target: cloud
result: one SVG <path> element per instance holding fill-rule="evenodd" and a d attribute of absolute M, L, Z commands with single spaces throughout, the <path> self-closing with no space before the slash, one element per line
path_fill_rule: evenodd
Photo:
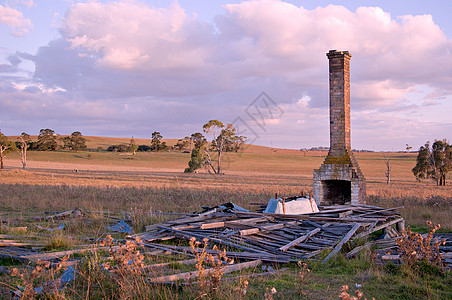
<path fill-rule="evenodd" d="M 63 22 L 62 31 L 64 37 L 71 44 L 71 48 L 80 49 L 96 56 L 99 67 L 110 69 L 128 70 L 133 69 L 138 71 L 163 70 L 191 71 L 203 66 L 210 55 L 208 45 L 211 41 L 213 27 L 198 22 L 189 18 L 178 4 L 174 4 L 166 8 L 157 8 L 149 7 L 141 3 L 136 3 L 128 2 L 94 3 L 84 3 L 78 4 L 69 9 Z M 205 30 L 207 37 L 202 37 Z"/>
<path fill-rule="evenodd" d="M 0 63 L 0 73 L 13 73 L 17 71 L 16 67 L 11 65 L 3 64 Z"/>
<path fill-rule="evenodd" d="M 12 29 L 12 34 L 18 36 L 22 37 L 26 33 L 33 27 L 31 20 L 24 18 L 21 12 L 13 8 L 6 6 L 0 5 L 0 23 L 4 24 Z"/>
<path fill-rule="evenodd" d="M 20 0 L 19 3 L 26 6 L 28 8 L 30 8 L 35 5 L 34 1 L 32 0 Z"/>
<path fill-rule="evenodd" d="M 310 10 L 279 1 L 250 1 L 242 3 L 225 5 L 227 12 L 221 24 L 233 24 L 234 30 L 241 33 L 235 35 L 236 40 L 249 41 L 250 54 L 261 59 L 256 64 L 263 65 L 272 72 L 285 73 L 286 77 L 294 82 L 305 82 L 311 84 L 319 79 L 319 72 L 312 74 L 311 68 L 318 70 L 325 60 L 325 52 L 329 49 L 349 50 L 353 54 L 352 63 L 352 80 L 357 82 L 367 80 L 386 82 L 390 80 L 396 86 L 402 83 L 413 85 L 427 82 L 432 86 L 450 91 L 450 86 L 446 82 L 452 80 L 452 75 L 449 71 L 452 67 L 451 49 L 452 41 L 447 39 L 438 26 L 434 23 L 431 15 L 403 16 L 395 19 L 378 7 L 360 7 L 354 13 L 342 6 L 331 5 Z M 303 77 L 302 72 L 308 76 Z"/>
<path fill-rule="evenodd" d="M 451 41 L 447 39 L 429 15 L 419 16 L 403 16 L 395 19 L 381 9 L 374 7 L 360 7 L 354 13 L 342 6 L 331 5 L 310 10 L 280 1 L 252 1 L 225 5 L 226 14 L 216 16 L 214 25 L 202 22 L 190 16 L 176 3 L 166 8 L 155 8 L 139 2 L 120 1 L 107 3 L 92 2 L 75 4 L 68 11 L 62 22 L 61 38 L 40 49 L 35 59 L 36 71 L 35 77 L 50 85 L 60 85 L 67 90 L 76 89 L 88 94 L 101 92 L 122 97 L 131 96 L 180 97 L 211 94 L 243 88 L 270 87 L 287 102 L 307 91 L 311 93 L 311 107 L 326 105 L 324 94 L 318 90 L 326 88 L 327 74 L 325 52 L 329 49 L 346 49 L 352 51 L 352 79 L 357 89 L 358 107 L 365 107 L 370 93 L 375 101 L 371 105 L 388 102 L 399 98 L 417 84 L 428 84 L 438 89 L 452 92 L 448 82 L 452 79 L 449 71 L 452 67 L 450 56 Z M 58 59 L 59 63 L 52 66 L 48 60 Z M 430 57 L 420 61 L 419 57 Z"/>
<path fill-rule="evenodd" d="M 261 141 L 295 145 L 299 139 L 308 145 L 323 144 L 328 138 L 328 61 L 325 54 L 329 49 L 348 50 L 353 54 L 351 63 L 352 99 L 352 115 L 358 118 L 355 124 L 375 128 L 374 124 L 398 124 L 402 127 L 416 122 L 415 116 L 423 106 L 431 103 L 428 98 L 445 99 L 452 95 L 452 57 L 452 41 L 445 36 L 430 15 L 408 16 L 393 16 L 377 7 L 361 7 L 353 11 L 339 5 L 331 5 L 310 10 L 280 1 L 261 0 L 224 5 L 224 13 L 217 15 L 212 23 L 204 22 L 187 13 L 177 2 L 165 8 L 157 8 L 137 1 L 95 2 L 78 3 L 71 6 L 62 20 L 59 37 L 41 48 L 36 54 L 17 53 L 8 58 L 12 66 L 18 66 L 22 60 L 31 60 L 35 65 L 34 78 L 21 79 L 21 89 L 11 84 L 4 84 L 3 95 L 7 99 L 19 98 L 23 100 L 5 102 L 0 108 L 17 115 L 24 114 L 35 115 L 37 120 L 45 118 L 46 114 L 66 125 L 70 120 L 106 135 L 114 128 L 126 135 L 138 136 L 135 130 L 145 133 L 150 128 L 165 128 L 177 137 L 186 135 L 206 121 L 213 118 L 228 122 L 244 114 L 245 108 L 264 90 L 286 111 L 283 117 L 270 121 L 266 135 Z M 422 94 L 428 99 L 412 102 L 410 94 L 420 85 L 428 87 L 429 92 Z M 368 132 L 356 129 L 358 139 L 367 141 Z M 312 132 L 317 132 L 322 138 L 314 137 Z M 4 77 L 6 83 L 14 79 Z M 399 121 L 393 122 L 395 115 Z"/>
<path fill-rule="evenodd" d="M 405 102 L 405 95 L 413 90 L 413 86 L 405 84 L 406 85 L 400 85 L 398 81 L 394 82 L 391 80 L 380 80 L 382 81 L 373 80 L 371 81 L 359 81 L 356 83 L 351 83 L 351 89 L 353 92 L 353 96 L 354 108 L 359 109 L 374 109 L 378 108 L 385 109 L 389 106 L 393 106 Z"/>

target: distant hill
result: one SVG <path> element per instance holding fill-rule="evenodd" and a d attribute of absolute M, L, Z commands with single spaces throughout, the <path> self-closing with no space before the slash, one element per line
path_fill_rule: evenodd
<path fill-rule="evenodd" d="M 96 149 L 101 146 L 103 149 L 107 149 L 110 145 L 127 144 L 130 142 L 131 138 L 104 137 L 98 136 L 82 136 L 87 139 L 86 144 L 88 149 Z M 150 145 L 152 139 L 146 139 L 134 138 L 135 142 L 139 145 Z M 177 139 L 163 139 L 168 145 L 172 146 L 177 143 Z M 16 141 L 19 136 L 8 136 L 9 141 Z M 38 137 L 37 135 L 30 135 L 32 141 L 37 141 Z M 58 135 L 58 138 L 66 137 L 70 135 Z"/>
<path fill-rule="evenodd" d="M 105 151 L 109 146 L 123 144 L 128 144 L 132 138 L 105 137 L 99 136 L 82 136 L 87 139 L 86 145 L 88 149 L 96 149 L 101 146 Z M 244 152 L 251 153 L 263 154 L 268 153 L 277 153 L 281 154 L 285 153 L 289 154 L 302 152 L 300 150 L 276 148 L 264 146 L 245 144 Z M 151 139 L 134 138 L 137 145 L 150 145 Z M 177 143 L 178 139 L 162 139 L 162 141 L 166 142 L 168 146 L 173 146 Z M 16 141 L 19 136 L 8 136 L 9 141 Z M 322 150 L 317 150 L 313 148 L 311 151 L 311 153 L 319 152 L 318 155 L 323 155 Z M 36 134 L 31 136 L 32 141 L 37 141 L 38 137 Z M 69 135 L 58 135 L 59 139 L 60 138 L 68 136 Z"/>

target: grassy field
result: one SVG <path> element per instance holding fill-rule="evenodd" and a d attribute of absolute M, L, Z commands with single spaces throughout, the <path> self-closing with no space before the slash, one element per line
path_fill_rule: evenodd
<path fill-rule="evenodd" d="M 242 153 L 227 153 L 223 160 L 224 175 L 212 175 L 203 170 L 194 174 L 183 174 L 191 154 L 178 152 L 140 153 L 133 155 L 108 152 L 28 152 L 28 171 L 20 170 L 21 164 L 17 153 L 9 154 L 5 161 L 6 170 L 0 171 L 0 217 L 14 226 L 28 226 L 30 235 L 38 233 L 30 217 L 41 215 L 46 211 L 60 211 L 78 208 L 94 211 L 110 212 L 119 216 L 126 212 L 132 215 L 135 231 L 142 231 L 144 226 L 163 220 L 147 213 L 158 210 L 169 212 L 184 212 L 199 211 L 201 205 L 211 206 L 231 201 L 249 209 L 252 202 L 266 203 L 275 193 L 285 196 L 312 192 L 312 173 L 323 161 L 326 153 L 279 149 L 257 146 L 250 146 Z M 352 294 L 356 283 L 362 284 L 362 290 L 367 298 L 386 299 L 445 299 L 452 294 L 450 273 L 423 272 L 404 268 L 389 269 L 374 265 L 371 256 L 367 254 L 352 260 L 346 260 L 340 257 L 325 265 L 308 263 L 312 270 L 302 283 L 299 278 L 300 267 L 293 265 L 289 266 L 289 270 L 270 278 L 251 279 L 245 299 L 264 298 L 265 288 L 276 287 L 275 299 L 337 299 L 342 285 L 350 285 Z M 452 186 L 438 187 L 431 181 L 417 182 L 411 171 L 415 164 L 416 153 L 357 153 L 356 157 L 367 180 L 368 203 L 385 207 L 405 206 L 401 211 L 408 224 L 419 230 L 425 230 L 425 223 L 429 220 L 436 224 L 440 223 L 443 231 L 452 231 L 451 205 L 452 201 Z M 88 224 L 70 223 L 64 231 L 62 244 L 70 248 L 85 242 L 78 239 L 83 236 L 101 237 L 109 219 L 92 217 L 97 221 Z M 173 299 L 197 298 L 188 288 L 180 291 L 168 288 L 153 288 L 150 298 Z M 243 297 L 235 292 L 244 282 L 235 280 L 220 286 L 219 299 Z M 90 148 L 105 147 L 112 144 L 127 143 L 130 139 L 88 137 Z M 391 183 L 386 185 L 384 157 L 391 159 Z M 85 298 L 85 294 L 75 288 L 69 298 Z M 138 144 L 149 144 L 150 140 L 135 139 Z M 74 240 L 68 240 L 64 236 L 74 236 Z M 53 245 L 52 237 L 45 242 Z"/>

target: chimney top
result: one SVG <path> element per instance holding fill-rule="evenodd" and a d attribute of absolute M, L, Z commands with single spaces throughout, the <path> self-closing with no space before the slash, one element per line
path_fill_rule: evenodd
<path fill-rule="evenodd" d="M 326 54 L 328 58 L 331 58 L 335 56 L 344 56 L 350 58 L 351 58 L 352 55 L 348 52 L 350 51 L 342 51 L 332 50 L 328 50 L 330 51 Z"/>

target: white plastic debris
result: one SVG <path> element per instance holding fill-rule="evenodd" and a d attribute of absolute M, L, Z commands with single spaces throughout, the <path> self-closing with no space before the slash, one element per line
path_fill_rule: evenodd
<path fill-rule="evenodd" d="M 288 214 L 304 214 L 309 213 L 318 212 L 319 210 L 316 203 L 312 197 L 293 197 L 288 199 L 276 198 L 271 198 L 264 212 L 265 213 Z"/>

